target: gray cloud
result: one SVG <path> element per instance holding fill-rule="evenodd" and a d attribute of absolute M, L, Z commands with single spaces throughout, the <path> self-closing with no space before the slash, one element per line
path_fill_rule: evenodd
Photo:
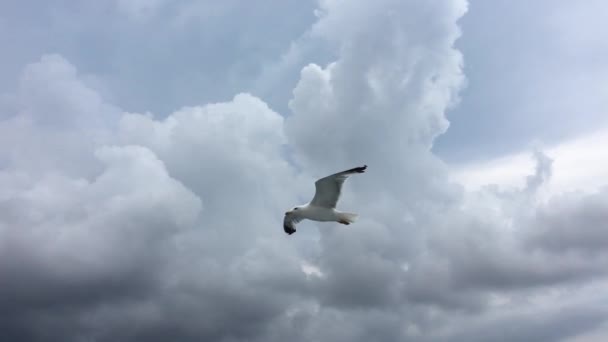
<path fill-rule="evenodd" d="M 534 151 L 534 156 L 536 163 L 535 174 L 531 175 L 526 178 L 526 185 L 528 190 L 536 191 L 536 190 L 551 177 L 553 160 L 540 151 Z"/>
<path fill-rule="evenodd" d="M 518 313 L 514 315 L 509 313 L 490 318 L 480 317 L 478 321 L 448 337 L 439 337 L 435 341 L 471 340 L 488 341 L 496 342 L 503 341 L 560 341 L 596 327 L 605 321 L 606 312 L 601 308 L 595 307 L 591 308 L 587 305 L 583 310 L 576 306 L 567 306 L 562 310 L 540 309 L 533 312 Z"/>
<path fill-rule="evenodd" d="M 608 192 L 605 187 L 592 194 L 566 194 L 554 199 L 548 204 L 537 211 L 535 228 L 529 235 L 528 246 L 532 248 L 540 248 L 551 253 L 558 254 L 566 252 L 579 252 L 586 258 L 596 255 L 602 255 L 608 244 Z"/>
<path fill-rule="evenodd" d="M 490 186 L 472 193 L 448 181 L 447 166 L 430 151 L 436 139 L 449 128 L 444 112 L 456 104 L 465 79 L 462 70 L 463 55 L 453 46 L 460 34 L 457 22 L 467 11 L 467 2 L 387 1 L 320 1 L 317 20 L 293 46 L 293 62 L 277 68 L 288 73 L 319 45 L 331 49 L 332 63 L 307 64 L 296 78 L 288 116 L 281 116 L 261 98 L 242 91 L 224 101 L 179 107 L 163 119 L 148 113 L 124 112 L 90 81 L 105 78 L 80 72 L 62 55 L 45 55 L 22 70 L 16 89 L 4 95 L 0 127 L 0 311 L 7 319 L 0 323 L 4 335 L 14 340 L 111 341 L 159 340 L 198 341 L 441 341 L 456 340 L 485 341 L 520 340 L 553 341 L 580 334 L 606 321 L 606 312 L 590 299 L 602 299 L 607 256 L 602 249 L 601 213 L 605 208 L 605 193 L 570 195 L 539 205 L 537 194 L 550 178 L 552 163 L 542 152 L 535 152 L 537 165 L 524 190 L 505 190 Z M 349 179 L 341 204 L 362 215 L 357 224 L 343 228 L 305 221 L 295 236 L 286 236 L 280 228 L 283 210 L 312 196 L 314 178 L 360 162 L 370 165 L 367 174 Z M 180 12 L 163 1 L 149 9 L 136 2 L 117 2 L 127 19 L 146 25 Z M 184 26 L 203 21 L 197 6 L 188 17 L 171 17 Z M 305 274 L 302 262 L 316 266 L 320 274 Z M 263 79 L 259 82 L 272 89 L 274 82 Z M 580 227 L 585 234 L 577 235 L 572 227 Z"/>

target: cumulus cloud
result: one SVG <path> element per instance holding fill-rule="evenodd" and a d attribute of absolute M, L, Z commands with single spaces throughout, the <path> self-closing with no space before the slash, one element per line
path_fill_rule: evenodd
<path fill-rule="evenodd" d="M 458 94 L 464 83 L 461 54 L 453 46 L 460 34 L 457 22 L 467 12 L 467 1 L 436 2 L 383 0 L 379 1 L 319 1 L 318 18 L 306 38 L 333 49 L 334 60 L 326 64 L 309 63 L 301 71 L 285 116 L 275 111 L 260 97 L 240 92 L 227 101 L 180 107 L 162 119 L 151 113 L 127 112 L 108 102 L 62 55 L 46 55 L 24 68 L 15 91 L 6 94 L 0 127 L 0 310 L 6 318 L 0 327 L 11 340 L 115 341 L 155 340 L 206 341 L 445 341 L 560 340 L 600 326 L 607 318 L 604 308 L 590 303 L 597 292 L 603 298 L 608 253 L 604 253 L 605 192 L 570 194 L 542 203 L 538 194 L 553 176 L 553 161 L 539 150 L 534 154 L 536 167 L 524 181 L 527 187 L 507 189 L 489 185 L 473 192 L 450 180 L 448 167 L 430 151 L 436 138 L 449 128 L 444 112 L 458 103 Z M 313 179 L 360 162 L 370 165 L 366 175 L 349 180 L 341 203 L 362 215 L 357 224 L 346 228 L 305 221 L 294 237 L 283 234 L 281 223 L 284 210 L 313 196 Z M 141 2 L 118 2 L 136 7 Z"/>
<path fill-rule="evenodd" d="M 284 308 L 281 295 L 275 296 L 274 291 L 285 291 L 285 296 L 301 287 L 298 280 L 304 277 L 294 256 L 275 242 L 265 242 L 280 225 L 280 218 L 269 216 L 270 212 L 283 212 L 279 205 L 290 199 L 277 185 L 290 177 L 288 165 L 280 159 L 282 118 L 254 97 L 242 95 L 232 103 L 182 110 L 166 120 L 166 127 L 143 116 L 126 114 L 112 140 L 120 145 L 104 145 L 88 148 L 85 129 L 78 138 L 68 141 L 98 160 L 100 171 L 90 176 L 83 171 L 70 178 L 71 163 L 87 163 L 35 140 L 36 152 L 53 154 L 53 165 L 28 165 L 12 159 L 2 173 L 2 262 L 2 311 L 14 309 L 13 319 L 3 323 L 9 336 L 20 339 L 49 337 L 75 339 L 81 335 L 110 339 L 154 335 L 153 331 L 184 330 L 177 334 L 188 337 L 190 328 L 198 327 L 192 336 L 216 338 L 232 333 L 248 336 Z M 57 112 L 70 122 L 46 129 L 45 123 L 33 119 L 28 126 L 37 131 L 57 130 L 57 136 L 80 128 L 71 126 L 81 118 L 69 116 L 69 111 Z M 54 98 L 60 108 L 65 108 L 87 88 L 72 78 L 72 90 Z M 124 311 L 145 326 L 141 331 L 131 332 L 110 314 Z M 72 70 L 65 60 L 45 57 L 33 68 L 43 70 Z M 191 295 L 205 304 L 191 308 L 178 304 Z M 73 328 L 55 332 L 46 331 L 49 320 Z M 100 321 L 120 330 L 107 336 Z M 38 153 L 27 154 L 18 150 L 20 158 L 36 159 Z M 185 319 L 193 316 L 207 322 L 204 326 Z M 16 114 L 15 120 L 24 118 L 29 110 Z M 65 315 L 55 316 L 56 311 L 66 311 Z M 96 111 L 98 117 L 104 117 L 104 111 Z M 162 161 L 155 153 L 168 159 Z M 274 255 L 284 255 L 279 261 Z M 286 170 L 281 178 L 281 167 Z"/>

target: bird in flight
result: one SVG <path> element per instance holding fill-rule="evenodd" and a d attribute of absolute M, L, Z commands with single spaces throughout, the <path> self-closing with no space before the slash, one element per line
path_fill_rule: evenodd
<path fill-rule="evenodd" d="M 346 225 L 353 223 L 357 219 L 358 215 L 354 213 L 343 212 L 336 210 L 336 205 L 340 197 L 342 186 L 346 179 L 352 174 L 365 172 L 367 165 L 339 172 L 319 179 L 315 183 L 316 192 L 313 198 L 309 203 L 295 207 L 285 213 L 283 224 L 285 233 L 289 235 L 296 233 L 295 224 L 305 219 L 323 222 L 330 222 L 334 221 Z"/>

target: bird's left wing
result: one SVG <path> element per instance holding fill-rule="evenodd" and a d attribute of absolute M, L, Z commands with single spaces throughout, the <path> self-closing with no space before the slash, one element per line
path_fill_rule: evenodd
<path fill-rule="evenodd" d="M 341 193 L 341 189 L 344 182 L 351 174 L 360 173 L 364 173 L 368 165 L 363 165 L 365 166 L 357 167 L 327 176 L 316 181 L 315 184 L 316 191 L 311 203 L 313 205 L 329 208 L 335 208 Z"/>
<path fill-rule="evenodd" d="M 290 235 L 296 232 L 295 225 L 299 222 L 303 220 L 303 218 L 302 218 L 297 215 L 293 213 L 291 213 L 285 215 L 283 223 L 284 231 L 289 235 Z"/>

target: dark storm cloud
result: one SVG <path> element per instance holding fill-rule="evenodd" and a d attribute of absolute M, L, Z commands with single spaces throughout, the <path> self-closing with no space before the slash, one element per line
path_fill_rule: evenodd
<path fill-rule="evenodd" d="M 582 332 L 593 329 L 606 321 L 606 310 L 597 306 L 589 307 L 590 302 L 581 307 L 577 305 L 570 307 L 566 306 L 563 310 L 547 310 L 540 309 L 534 312 L 519 313 L 515 315 L 509 313 L 496 317 L 481 317 L 470 326 L 448 337 L 432 339 L 432 341 L 444 341 L 465 340 L 498 342 L 517 341 L 537 341 L 542 342 L 561 341 L 569 337 L 578 335 Z"/>
<path fill-rule="evenodd" d="M 544 207 L 539 208 L 536 218 L 536 225 L 534 230 L 530 232 L 528 244 L 530 248 L 540 248 L 552 254 L 558 254 L 566 252 L 574 252 L 581 253 L 585 258 L 604 253 L 608 244 L 608 188 L 603 188 L 591 195 L 572 193 L 568 193 L 554 199 Z"/>

